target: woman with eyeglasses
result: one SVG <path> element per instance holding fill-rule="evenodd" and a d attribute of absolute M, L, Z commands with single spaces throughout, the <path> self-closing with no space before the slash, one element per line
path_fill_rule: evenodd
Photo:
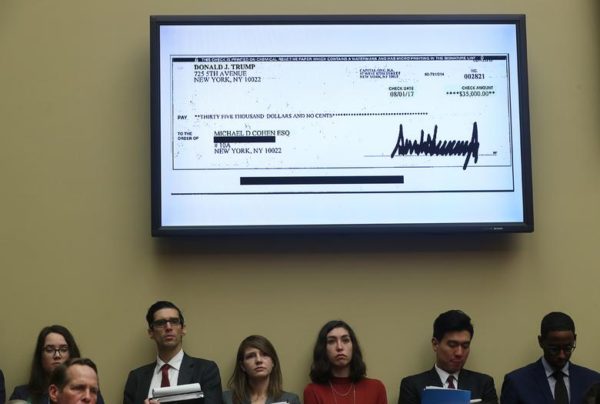
<path fill-rule="evenodd" d="M 23 400 L 32 404 L 49 404 L 48 390 L 50 374 L 57 367 L 70 358 L 76 358 L 80 357 L 80 351 L 72 335 L 67 328 L 59 325 L 53 325 L 42 328 L 38 336 L 32 362 L 29 383 L 15 387 L 15 388 L 9 400 Z M 97 404 L 104 404 L 103 398 L 98 394 Z"/>
<path fill-rule="evenodd" d="M 228 383 L 229 390 L 223 393 L 223 404 L 260 404 L 283 403 L 300 404 L 299 397 L 295 394 L 282 391 L 282 373 L 278 357 L 274 347 L 267 338 L 257 335 L 251 335 L 243 340 L 238 349 L 234 371 Z"/>
<path fill-rule="evenodd" d="M 385 387 L 380 380 L 366 378 L 366 366 L 362 358 L 362 353 L 355 334 L 351 327 L 342 320 L 334 320 L 325 324 L 319 332 L 313 353 L 313 362 L 311 367 L 310 376 L 312 383 L 307 386 L 304 391 L 304 404 L 387 404 L 387 397 Z"/>

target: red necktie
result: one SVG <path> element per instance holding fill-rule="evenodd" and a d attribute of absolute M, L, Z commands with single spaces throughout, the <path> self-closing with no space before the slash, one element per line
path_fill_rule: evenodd
<path fill-rule="evenodd" d="M 165 364 L 161 367 L 162 378 L 161 381 L 161 387 L 169 387 L 170 385 L 169 377 L 168 373 L 170 366 L 171 365 Z"/>
<path fill-rule="evenodd" d="M 447 379 L 448 384 L 448 388 L 451 389 L 456 389 L 455 385 L 454 384 L 455 377 L 452 375 L 450 375 Z"/>

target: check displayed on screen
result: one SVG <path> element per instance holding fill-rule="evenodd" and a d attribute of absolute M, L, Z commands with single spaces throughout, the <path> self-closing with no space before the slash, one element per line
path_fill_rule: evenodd
<path fill-rule="evenodd" d="M 216 177 L 218 181 L 203 181 L 202 189 L 181 189 L 181 193 L 217 193 L 406 192 L 507 191 L 514 190 L 512 146 L 509 54 L 279 54 L 275 55 L 171 55 L 172 111 L 172 170 L 201 171 L 204 178 Z"/>
<path fill-rule="evenodd" d="M 152 53 L 153 159 L 154 223 L 159 232 L 199 233 L 273 230 L 280 231 L 362 228 L 440 229 L 455 225 L 469 231 L 479 225 L 486 231 L 505 231 L 507 224 L 520 229 L 525 219 L 525 199 L 530 197 L 529 142 L 525 53 L 518 46 L 525 43 L 520 16 L 464 16 L 262 16 L 204 17 L 158 17 L 153 20 L 154 49 Z"/>

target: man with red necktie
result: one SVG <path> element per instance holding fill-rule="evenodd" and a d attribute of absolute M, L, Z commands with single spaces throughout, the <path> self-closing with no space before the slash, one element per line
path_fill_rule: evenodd
<path fill-rule="evenodd" d="M 167 301 L 159 301 L 152 305 L 148 310 L 146 317 L 148 325 L 148 335 L 155 342 L 157 349 L 157 358 L 155 362 L 141 367 L 130 372 L 125 388 L 123 404 L 156 404 L 157 400 L 151 400 L 153 388 L 173 386 L 195 383 L 199 383 L 204 395 L 203 399 L 189 400 L 185 404 L 220 404 L 222 392 L 221 387 L 221 381 L 217 365 L 212 361 L 191 357 L 184 353 L 182 346 L 186 330 L 183 316 L 180 309 L 172 303 Z"/>
<path fill-rule="evenodd" d="M 497 404 L 498 400 L 493 380 L 491 376 L 463 369 L 469 355 L 471 343 L 474 331 L 470 317 L 460 310 L 451 310 L 439 315 L 436 319 L 433 326 L 432 348 L 436 356 L 436 361 L 433 368 L 422 373 L 406 377 L 401 382 L 399 404 L 420 404 L 422 392 L 427 386 L 464 389 L 471 391 L 471 400 L 479 400 L 483 403 L 492 403 Z"/>

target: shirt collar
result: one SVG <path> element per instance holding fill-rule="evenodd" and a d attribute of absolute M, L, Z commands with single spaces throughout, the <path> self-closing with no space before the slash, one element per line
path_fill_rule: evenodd
<path fill-rule="evenodd" d="M 542 357 L 542 362 L 545 372 L 547 378 L 549 378 L 555 371 L 550 364 L 546 361 L 545 357 Z M 569 376 L 569 366 L 570 362 L 568 360 L 565 366 L 560 370 L 562 371 L 564 375 Z"/>
<path fill-rule="evenodd" d="M 157 356 L 157 365 L 154 372 L 158 372 L 165 363 L 167 363 L 173 368 L 179 371 L 184 354 L 183 349 L 181 349 L 169 362 L 165 362 L 160 359 L 161 358 Z"/>
<path fill-rule="evenodd" d="M 442 369 L 438 367 L 436 362 L 434 366 L 435 369 L 442 382 L 442 384 L 446 384 L 447 380 L 450 375 L 453 375 L 458 384 L 458 380 L 460 371 L 455 373 L 449 373 Z"/>

